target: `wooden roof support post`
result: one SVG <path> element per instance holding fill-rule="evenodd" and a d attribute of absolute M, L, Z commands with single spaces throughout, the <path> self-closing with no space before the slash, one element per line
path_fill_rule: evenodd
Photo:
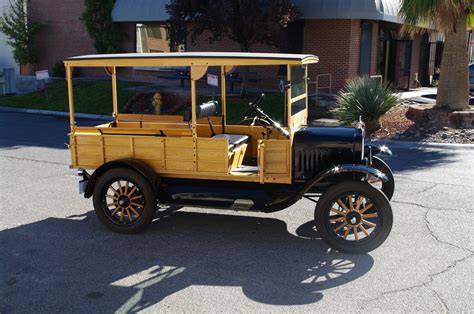
<path fill-rule="evenodd" d="M 224 118 L 223 121 L 223 128 L 226 124 L 226 68 L 225 66 L 221 66 L 221 113 Z"/>
<path fill-rule="evenodd" d="M 192 79 L 191 80 L 191 95 L 192 115 L 192 134 L 195 139 L 197 137 L 196 126 L 197 122 L 196 103 L 196 80 Z"/>
<path fill-rule="evenodd" d="M 306 96 L 305 98 L 306 106 L 307 116 L 309 115 L 308 100 L 309 96 L 308 92 L 308 65 L 305 65 L 305 74 L 304 78 L 305 82 L 305 92 Z"/>
<path fill-rule="evenodd" d="M 70 127 L 71 133 L 73 133 L 75 127 L 74 108 L 73 85 L 72 78 L 72 74 L 73 68 L 70 66 L 66 66 L 66 77 L 68 89 L 68 100 L 69 104 L 70 120 Z"/>
<path fill-rule="evenodd" d="M 291 100 L 292 96 L 291 89 L 292 91 L 291 82 L 291 65 L 288 64 L 287 67 L 287 82 L 289 83 L 289 87 L 287 90 L 287 123 L 290 134 L 294 133 L 292 131 L 291 119 L 292 115 Z"/>
<path fill-rule="evenodd" d="M 113 114 L 114 118 L 117 117 L 118 113 L 118 107 L 117 88 L 117 83 L 116 68 L 115 66 L 110 68 L 113 70 L 111 72 L 112 86 L 112 90 L 113 110 Z"/>

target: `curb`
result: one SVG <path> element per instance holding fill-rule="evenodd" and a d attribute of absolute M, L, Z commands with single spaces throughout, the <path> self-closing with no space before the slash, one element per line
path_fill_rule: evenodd
<path fill-rule="evenodd" d="M 440 143 L 418 142 L 403 141 L 385 140 L 375 140 L 370 143 L 378 143 L 386 145 L 390 148 L 409 149 L 417 149 L 436 148 L 453 149 L 474 150 L 474 144 L 468 144 L 446 143 Z"/>
<path fill-rule="evenodd" d="M 16 108 L 4 107 L 0 107 L 0 112 L 8 112 L 21 113 L 32 114 L 52 116 L 65 117 L 69 117 L 69 112 L 53 111 L 48 110 L 30 109 Z M 79 113 L 75 113 L 75 118 L 84 119 L 98 120 L 102 120 L 111 121 L 112 117 L 110 116 L 90 114 Z"/>
<path fill-rule="evenodd" d="M 474 150 L 474 144 L 466 144 L 444 143 L 413 142 L 407 141 L 381 140 L 374 140 L 369 143 L 378 143 L 386 145 L 391 148 L 410 149 L 437 148 L 459 149 Z M 4 107 L 0 107 L 0 112 L 11 112 L 31 114 L 35 114 L 53 116 L 65 117 L 69 117 L 69 112 L 53 111 L 48 110 L 28 109 L 16 108 Z M 109 116 L 78 113 L 74 116 L 79 119 L 83 119 L 102 120 L 109 121 L 113 118 Z"/>

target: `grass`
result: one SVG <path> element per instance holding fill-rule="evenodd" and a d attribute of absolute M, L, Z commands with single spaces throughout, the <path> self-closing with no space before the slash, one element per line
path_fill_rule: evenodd
<path fill-rule="evenodd" d="M 241 98 L 237 96 L 233 97 L 229 96 L 227 98 L 227 117 L 226 119 L 228 124 L 235 124 L 242 120 L 245 113 L 249 108 L 248 104 L 256 99 L 258 95 L 254 95 L 247 98 Z M 284 112 L 284 98 L 283 94 L 266 94 L 265 98 L 260 106 L 266 114 L 276 121 L 283 122 Z M 203 101 L 207 101 L 212 99 L 209 97 L 205 97 Z M 217 97 L 219 104 L 221 103 L 220 97 Z M 255 115 L 251 115 L 252 117 Z M 220 115 L 220 109 L 219 112 Z"/>
<path fill-rule="evenodd" d="M 106 115 L 111 115 L 112 111 L 112 93 L 110 81 L 74 81 L 74 101 L 76 113 L 86 113 Z M 68 111 L 68 95 L 66 82 L 55 82 L 47 86 L 48 99 L 43 91 L 39 91 L 21 95 L 0 97 L 0 106 L 7 107 L 37 109 L 59 111 Z M 258 95 L 252 95 L 247 98 L 243 98 L 236 96 L 227 96 L 227 124 L 235 124 L 242 120 L 243 116 L 248 109 L 248 103 L 256 99 Z M 274 94 L 267 94 L 263 102 L 260 107 L 273 119 L 282 123 L 284 115 L 284 98 L 283 94 L 276 93 Z M 123 82 L 121 81 L 117 84 L 118 90 L 119 112 L 132 96 L 138 93 L 138 91 L 130 88 L 144 85 L 143 83 L 133 82 Z M 211 100 L 211 96 L 200 97 L 199 101 L 204 101 Z M 216 98 L 221 103 L 220 96 Z"/>
<path fill-rule="evenodd" d="M 88 113 L 106 115 L 111 115 L 112 111 L 112 89 L 110 81 L 74 81 L 74 94 L 75 112 L 80 113 Z M 0 106 L 19 108 L 38 109 L 58 111 L 68 111 L 68 95 L 66 82 L 57 82 L 48 85 L 47 90 L 48 98 L 46 98 L 44 91 L 39 91 L 21 95 L 0 97 Z M 130 97 L 138 92 L 127 88 L 144 85 L 140 83 L 128 82 L 118 82 L 118 99 L 120 108 L 127 102 Z"/>

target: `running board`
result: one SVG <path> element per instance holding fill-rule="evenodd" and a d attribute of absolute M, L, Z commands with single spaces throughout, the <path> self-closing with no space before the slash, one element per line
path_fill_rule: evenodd
<path fill-rule="evenodd" d="M 200 193 L 202 194 L 188 193 L 181 193 L 172 195 L 172 199 L 176 201 L 182 200 L 189 204 L 188 206 L 193 206 L 193 201 L 202 202 L 211 202 L 216 205 L 219 203 L 222 205 L 226 203 L 224 208 L 219 206 L 220 209 L 223 209 L 239 211 L 252 211 L 251 209 L 255 204 L 253 200 L 245 199 L 235 199 L 223 196 L 219 196 L 210 194 Z M 195 204 L 199 206 L 203 204 Z"/>

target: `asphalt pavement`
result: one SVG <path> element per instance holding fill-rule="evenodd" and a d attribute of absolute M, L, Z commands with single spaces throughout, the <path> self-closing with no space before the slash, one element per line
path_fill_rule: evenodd
<path fill-rule="evenodd" d="M 349 255 L 332 251 L 319 237 L 313 223 L 314 203 L 304 200 L 281 212 L 269 214 L 193 209 L 185 208 L 166 219 L 155 221 L 144 234 L 130 236 L 113 234 L 100 224 L 93 211 L 92 202 L 78 194 L 78 179 L 74 170 L 69 169 L 69 152 L 66 148 L 68 122 L 66 118 L 0 112 L 0 313 L 87 312 L 237 312 L 418 311 L 474 311 L 474 202 L 474 149 L 444 148 L 413 148 L 394 149 L 394 155 L 387 160 L 395 172 L 396 188 L 393 201 L 394 221 L 392 232 L 384 244 L 369 254 Z M 89 125 L 93 121 L 78 121 Z"/>

